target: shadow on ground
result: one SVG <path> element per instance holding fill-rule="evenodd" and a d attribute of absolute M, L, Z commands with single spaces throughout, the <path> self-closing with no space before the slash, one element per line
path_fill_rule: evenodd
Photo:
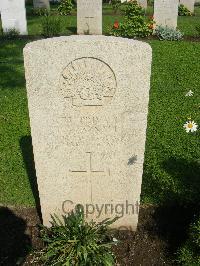
<path fill-rule="evenodd" d="M 29 236 L 25 233 L 27 226 L 26 221 L 23 219 L 15 215 L 13 211 L 12 211 L 8 208 L 4 207 L 0 207 L 0 265 L 5 266 L 9 266 L 20 265 L 28 253 L 31 247 L 31 240 Z"/>
<path fill-rule="evenodd" d="M 42 220 L 41 210 L 40 203 L 38 188 L 37 183 L 36 173 L 35 168 L 34 157 L 33 153 L 32 140 L 31 136 L 25 136 L 20 139 L 20 147 L 21 149 L 24 162 L 31 187 L 33 195 L 35 200 L 36 206 L 37 211 L 40 218 Z"/>
<path fill-rule="evenodd" d="M 190 224 L 195 221 L 196 217 L 200 215 L 200 162 L 197 160 L 188 160 L 181 158 L 172 157 L 162 162 L 161 166 L 164 170 L 170 176 L 169 183 L 162 183 L 164 180 L 157 178 L 152 178 L 155 176 L 153 172 L 148 172 L 148 176 L 145 177 L 145 188 L 144 188 L 146 195 L 152 191 L 158 195 L 162 204 L 155 208 L 151 214 L 151 219 L 143 219 L 147 221 L 143 226 L 145 231 L 151 231 L 156 236 L 163 240 L 166 244 L 166 253 L 173 261 L 178 248 L 183 245 L 188 237 L 188 233 Z"/>

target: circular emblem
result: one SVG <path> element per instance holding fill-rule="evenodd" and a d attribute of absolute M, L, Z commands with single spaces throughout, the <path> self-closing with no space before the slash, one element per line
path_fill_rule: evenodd
<path fill-rule="evenodd" d="M 61 88 L 64 98 L 71 98 L 73 106 L 81 107 L 82 106 L 103 106 L 110 102 L 115 94 L 116 88 L 116 79 L 114 73 L 110 67 L 105 63 L 99 59 L 91 58 L 80 58 L 73 61 L 63 70 L 61 77 Z"/>

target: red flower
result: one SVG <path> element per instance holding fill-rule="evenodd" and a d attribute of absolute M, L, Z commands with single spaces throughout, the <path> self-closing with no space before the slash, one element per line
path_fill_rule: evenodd
<path fill-rule="evenodd" d="M 113 27 L 116 29 L 120 28 L 119 27 L 119 22 L 117 21 L 115 21 Z"/>

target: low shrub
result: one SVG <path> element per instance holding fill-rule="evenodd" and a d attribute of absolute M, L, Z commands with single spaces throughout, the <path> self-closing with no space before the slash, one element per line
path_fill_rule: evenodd
<path fill-rule="evenodd" d="M 178 15 L 181 16 L 192 16 L 192 12 L 187 9 L 187 7 L 186 7 L 182 4 L 180 5 L 179 6 L 178 11 Z"/>
<path fill-rule="evenodd" d="M 61 26 L 61 22 L 59 18 L 60 17 L 53 16 L 49 14 L 47 15 L 45 15 L 42 20 L 42 34 L 46 37 L 48 37 L 59 36 L 61 32 L 62 27 Z"/>
<path fill-rule="evenodd" d="M 121 1 L 119 0 L 111 0 L 111 5 L 115 15 L 116 13 L 117 15 L 117 12 L 119 9 L 121 5 Z"/>
<path fill-rule="evenodd" d="M 38 260 L 44 264 L 41 265 L 77 265 L 110 266 L 114 265 L 115 261 L 115 257 L 111 250 L 112 246 L 116 243 L 111 236 L 107 227 L 117 219 L 110 220 L 108 219 L 100 223 L 90 222 L 86 222 L 84 218 L 84 213 L 81 207 L 78 207 L 74 213 L 71 213 L 67 216 L 63 216 L 63 222 L 56 216 L 52 216 L 52 227 L 48 228 L 41 225 L 41 235 L 43 240 L 45 244 L 45 248 L 40 253 Z"/>
<path fill-rule="evenodd" d="M 151 35 L 153 32 L 153 23 L 154 23 L 152 18 L 148 18 L 144 15 L 144 11 L 140 5 L 135 1 L 130 1 L 125 4 L 125 14 L 124 21 L 120 23 L 116 21 L 113 26 L 111 30 L 110 34 L 115 36 L 119 36 L 131 38 L 138 37 L 145 37 Z"/>
<path fill-rule="evenodd" d="M 58 11 L 60 15 L 70 15 L 72 12 L 74 6 L 73 5 L 72 0 L 61 0 L 60 5 L 58 7 Z"/>
<path fill-rule="evenodd" d="M 183 37 L 183 33 L 182 33 L 178 30 L 171 28 L 170 28 L 166 26 L 165 27 L 163 26 L 158 26 L 155 30 L 155 34 L 157 35 L 160 40 L 166 40 L 173 41 L 177 40 L 177 41 L 182 39 Z"/>
<path fill-rule="evenodd" d="M 2 30 L 2 34 L 4 38 L 9 39 L 13 39 L 19 36 L 20 34 L 19 30 L 15 29 L 16 28 L 12 28 L 10 29 L 9 29 L 5 31 Z"/>
<path fill-rule="evenodd" d="M 49 10 L 46 8 L 33 8 L 33 15 L 40 16 L 48 15 L 49 14 Z"/>
<path fill-rule="evenodd" d="M 179 249 L 177 253 L 177 262 L 179 265 L 186 266 L 196 266 L 200 265 L 200 219 L 198 219 L 195 223 L 190 226 L 189 235 L 189 237 L 184 246 Z"/>

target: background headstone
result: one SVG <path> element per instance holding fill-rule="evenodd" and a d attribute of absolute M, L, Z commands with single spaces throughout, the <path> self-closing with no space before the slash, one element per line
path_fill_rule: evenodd
<path fill-rule="evenodd" d="M 50 9 L 50 5 L 49 0 L 33 0 L 33 4 L 34 8 L 43 8 Z"/>
<path fill-rule="evenodd" d="M 30 119 L 35 163 L 44 225 L 49 225 L 50 214 L 56 213 L 60 215 L 68 211 L 77 204 L 82 204 L 87 211 L 88 203 L 90 212 L 88 219 L 102 220 L 108 217 L 123 216 L 113 226 L 135 230 L 138 222 L 138 206 L 140 200 L 146 133 L 151 67 L 151 47 L 146 43 L 122 38 L 99 36 L 70 36 L 43 40 L 27 44 L 24 50 L 25 67 Z M 101 215 L 96 209 L 102 209 Z"/>
<path fill-rule="evenodd" d="M 146 9 L 147 7 L 147 0 L 137 0 L 137 2 L 142 8 Z M 129 2 L 133 0 L 121 0 L 121 3 Z"/>
<path fill-rule="evenodd" d="M 84 34 L 88 35 L 90 34 L 97 35 L 101 35 L 102 33 L 102 0 L 78 0 L 77 3 L 77 33 L 80 34 Z"/>
<path fill-rule="evenodd" d="M 1 0 L 0 3 L 0 9 L 2 25 L 3 31 L 5 32 L 11 29 L 15 29 L 19 31 L 21 35 L 26 35 L 27 33 L 27 24 L 26 17 L 25 0 Z"/>
<path fill-rule="evenodd" d="M 161 26 L 159 25 L 166 26 L 167 26 L 171 28 L 176 28 L 177 26 L 178 8 L 179 0 L 154 0 L 154 19 L 156 23 L 156 26 Z"/>
<path fill-rule="evenodd" d="M 193 13 L 194 11 L 195 0 L 180 0 L 180 4 L 184 5 L 187 9 Z"/>
<path fill-rule="evenodd" d="M 138 3 L 142 8 L 147 9 L 147 0 L 138 0 Z"/>

